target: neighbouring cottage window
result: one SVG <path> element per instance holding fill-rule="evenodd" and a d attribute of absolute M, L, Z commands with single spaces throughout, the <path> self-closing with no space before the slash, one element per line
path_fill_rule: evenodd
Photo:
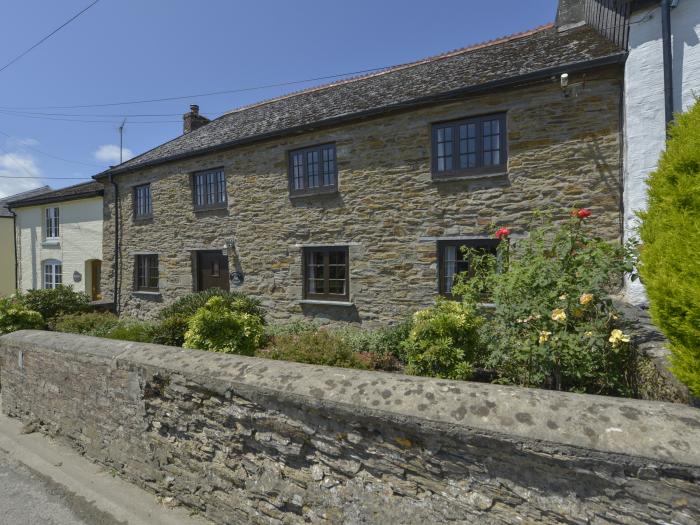
<path fill-rule="evenodd" d="M 53 289 L 62 284 L 62 262 L 55 260 L 49 260 L 44 262 L 43 269 L 44 267 L 44 288 L 49 289 Z"/>
<path fill-rule="evenodd" d="M 223 169 L 217 169 L 196 173 L 193 176 L 194 204 L 196 209 L 218 208 L 225 207 L 227 202 L 226 181 Z"/>
<path fill-rule="evenodd" d="M 349 296 L 349 266 L 348 247 L 309 247 L 304 249 L 304 299 L 341 300 L 347 300 Z"/>
<path fill-rule="evenodd" d="M 150 183 L 134 187 L 134 216 L 137 218 L 146 218 L 152 216 L 152 204 Z"/>
<path fill-rule="evenodd" d="M 465 273 L 469 276 L 473 275 L 474 270 L 471 263 L 469 255 L 465 250 L 470 249 L 480 253 L 487 253 L 496 255 L 499 241 L 496 239 L 473 239 L 469 240 L 450 240 L 438 241 L 439 288 L 439 293 L 448 297 L 452 295 L 452 287 L 454 283 L 455 277 L 459 274 Z"/>
<path fill-rule="evenodd" d="M 47 240 L 54 240 L 59 238 L 59 207 L 50 207 L 45 209 L 45 230 L 46 234 L 45 236 Z"/>
<path fill-rule="evenodd" d="M 443 123 L 433 125 L 432 132 L 432 173 L 439 178 L 471 173 L 476 174 L 502 171 L 505 167 L 507 159 L 506 142 L 506 114 L 499 114 Z"/>
<path fill-rule="evenodd" d="M 138 291 L 158 291 L 159 283 L 158 255 L 154 254 L 149 254 L 145 255 L 136 255 L 136 267 L 135 272 L 136 276 L 135 289 Z"/>
<path fill-rule="evenodd" d="M 337 175 L 336 152 L 335 144 L 327 144 L 303 149 L 291 151 L 289 155 L 289 168 L 290 194 L 307 194 L 331 192 L 337 190 Z"/>

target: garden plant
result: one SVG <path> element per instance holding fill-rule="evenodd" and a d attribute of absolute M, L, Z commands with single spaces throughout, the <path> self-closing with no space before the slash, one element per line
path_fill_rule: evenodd
<path fill-rule="evenodd" d="M 629 336 L 624 331 L 620 315 L 613 306 L 610 294 L 620 289 L 624 273 L 632 270 L 630 255 L 625 248 L 589 235 L 587 223 L 593 220 L 591 210 L 577 209 L 565 224 L 556 224 L 544 216 L 531 229 L 528 237 L 512 242 L 511 233 L 506 227 L 498 230 L 497 235 L 501 240 L 497 255 L 476 255 L 471 259 L 477 267 L 473 278 L 459 282 L 454 289 L 468 303 L 476 303 L 487 293 L 494 306 L 481 330 L 485 354 L 484 366 L 494 371 L 498 382 L 553 389 L 603 394 L 634 395 L 636 386 L 636 355 Z"/>
<path fill-rule="evenodd" d="M 679 379 L 686 384 L 694 395 L 700 397 L 700 150 L 700 101 L 691 110 L 677 116 L 670 128 L 670 137 L 657 169 L 648 179 L 648 210 L 640 214 L 642 220 L 640 230 L 641 241 L 639 270 L 648 295 L 652 319 L 670 340 L 672 355 L 672 370 Z"/>

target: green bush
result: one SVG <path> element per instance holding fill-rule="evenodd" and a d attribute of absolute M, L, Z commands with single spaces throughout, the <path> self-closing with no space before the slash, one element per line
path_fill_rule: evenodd
<path fill-rule="evenodd" d="M 24 329 L 40 329 L 44 327 L 44 320 L 40 313 L 29 309 L 14 298 L 6 297 L 0 299 L 0 334 L 4 334 Z"/>
<path fill-rule="evenodd" d="M 154 332 L 154 325 L 149 322 L 130 319 L 121 319 L 119 323 L 102 336 L 109 339 L 148 343 L 153 342 Z"/>
<path fill-rule="evenodd" d="M 56 318 L 53 324 L 53 329 L 57 331 L 71 333 L 103 337 L 118 325 L 119 321 L 118 317 L 113 314 L 105 312 L 84 312 L 86 313 L 68 314 L 62 315 Z"/>
<path fill-rule="evenodd" d="M 408 337 L 412 323 L 410 319 L 396 325 L 377 329 L 367 329 L 351 326 L 336 329 L 332 332 L 342 339 L 369 369 L 393 371 L 401 369 L 404 361 L 404 352 L 402 344 Z"/>
<path fill-rule="evenodd" d="M 605 394 L 634 395 L 636 356 L 628 337 L 621 330 L 623 326 L 608 297 L 610 292 L 619 290 L 624 272 L 630 270 L 631 266 L 625 248 L 588 236 L 586 224 L 591 211 L 583 209 L 574 212 L 570 222 L 563 227 L 544 219 L 541 225 L 531 228 L 530 236 L 517 242 L 511 247 L 506 234 L 498 249 L 498 256 L 485 256 L 486 260 L 470 280 L 458 282 L 454 290 L 468 301 L 476 301 L 485 292 L 489 293 L 495 309 L 481 331 L 488 353 L 484 364 L 496 373 L 498 382 L 553 389 Z"/>
<path fill-rule="evenodd" d="M 308 331 L 307 332 L 282 334 L 274 337 L 270 346 L 257 352 L 256 356 L 272 359 L 291 361 L 302 363 L 351 368 L 366 369 L 367 365 L 350 347 L 346 341 L 338 335 L 326 330 Z"/>
<path fill-rule="evenodd" d="M 174 315 L 158 321 L 153 330 L 153 338 L 152 342 L 158 344 L 181 347 L 184 343 L 185 334 L 188 329 L 189 318 L 182 315 Z"/>
<path fill-rule="evenodd" d="M 472 375 L 474 366 L 480 355 L 480 346 L 478 332 L 483 320 L 476 312 L 475 308 L 468 304 L 439 298 L 434 306 L 414 313 L 413 326 L 410 331 L 408 338 L 403 344 L 405 350 L 407 363 L 406 372 L 410 374 L 451 379 L 467 379 Z"/>
<path fill-rule="evenodd" d="M 222 299 L 223 303 L 228 310 L 249 314 L 260 319 L 261 323 L 265 324 L 265 313 L 258 299 L 249 297 L 242 293 L 225 291 L 218 289 L 210 289 L 205 291 L 193 293 L 184 296 L 177 300 L 171 305 L 160 311 L 159 316 L 161 320 L 176 316 L 192 317 L 200 308 L 204 307 L 212 297 L 218 297 Z"/>
<path fill-rule="evenodd" d="M 189 321 L 183 347 L 193 348 L 245 355 L 253 355 L 255 350 L 259 347 L 263 339 L 264 328 L 261 319 L 256 315 L 243 311 L 230 309 L 230 304 L 224 297 L 212 296 L 203 307 L 199 308 Z"/>
<path fill-rule="evenodd" d="M 641 242 L 639 271 L 647 290 L 652 318 L 671 342 L 673 372 L 700 398 L 700 168 L 700 102 L 689 111 L 677 117 L 670 129 L 670 138 L 657 170 L 648 179 L 648 211 L 639 214 L 642 221 L 640 229 Z"/>
<path fill-rule="evenodd" d="M 89 307 L 90 298 L 84 293 L 74 291 L 71 286 L 61 285 L 53 289 L 44 289 L 30 290 L 22 294 L 18 294 L 18 300 L 24 304 L 28 309 L 39 312 L 48 323 L 52 323 L 53 320 L 60 315 L 77 313 L 86 311 Z"/>
<path fill-rule="evenodd" d="M 307 332 L 316 332 L 319 328 L 319 324 L 313 321 L 310 321 L 306 319 L 302 319 L 282 324 L 270 324 L 265 327 L 265 336 L 268 340 L 278 336 L 299 334 Z"/>

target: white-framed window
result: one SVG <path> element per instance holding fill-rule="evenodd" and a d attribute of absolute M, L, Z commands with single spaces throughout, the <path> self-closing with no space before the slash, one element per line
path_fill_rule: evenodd
<path fill-rule="evenodd" d="M 44 288 L 49 289 L 55 288 L 62 284 L 62 265 L 61 261 L 55 260 L 48 260 L 43 262 L 43 271 L 44 277 L 43 282 Z"/>
<path fill-rule="evenodd" d="M 57 240 L 59 237 L 59 207 L 50 207 L 45 209 L 45 238 L 48 240 Z"/>

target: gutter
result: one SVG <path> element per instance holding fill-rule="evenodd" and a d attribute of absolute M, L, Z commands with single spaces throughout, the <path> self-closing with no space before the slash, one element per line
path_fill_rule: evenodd
<path fill-rule="evenodd" d="M 8 202 L 7 204 L 15 208 L 27 207 L 39 205 L 63 202 L 83 199 L 103 196 L 103 190 L 97 190 L 89 193 L 85 193 L 73 195 L 67 195 L 56 197 L 37 198 L 32 200 L 19 200 Z"/>
<path fill-rule="evenodd" d="M 627 52 L 620 52 L 615 54 L 585 61 L 561 65 L 507 78 L 493 81 L 401 102 L 301 125 L 225 142 L 188 152 L 176 154 L 146 162 L 129 167 L 109 169 L 92 177 L 97 181 L 115 175 L 132 172 L 173 161 L 180 160 L 266 140 L 283 136 L 306 132 L 333 126 L 350 121 L 372 117 L 398 111 L 450 101 L 468 95 L 557 76 L 562 73 L 574 73 L 594 68 L 624 63 L 627 57 Z"/>
<path fill-rule="evenodd" d="M 665 119 L 667 127 L 673 119 L 674 102 L 673 99 L 673 75 L 672 52 L 671 21 L 671 14 L 672 0 L 662 0 L 661 4 L 662 18 L 662 39 L 663 59 L 664 81 L 665 109 Z M 677 2 L 673 1 L 674 7 Z"/>

